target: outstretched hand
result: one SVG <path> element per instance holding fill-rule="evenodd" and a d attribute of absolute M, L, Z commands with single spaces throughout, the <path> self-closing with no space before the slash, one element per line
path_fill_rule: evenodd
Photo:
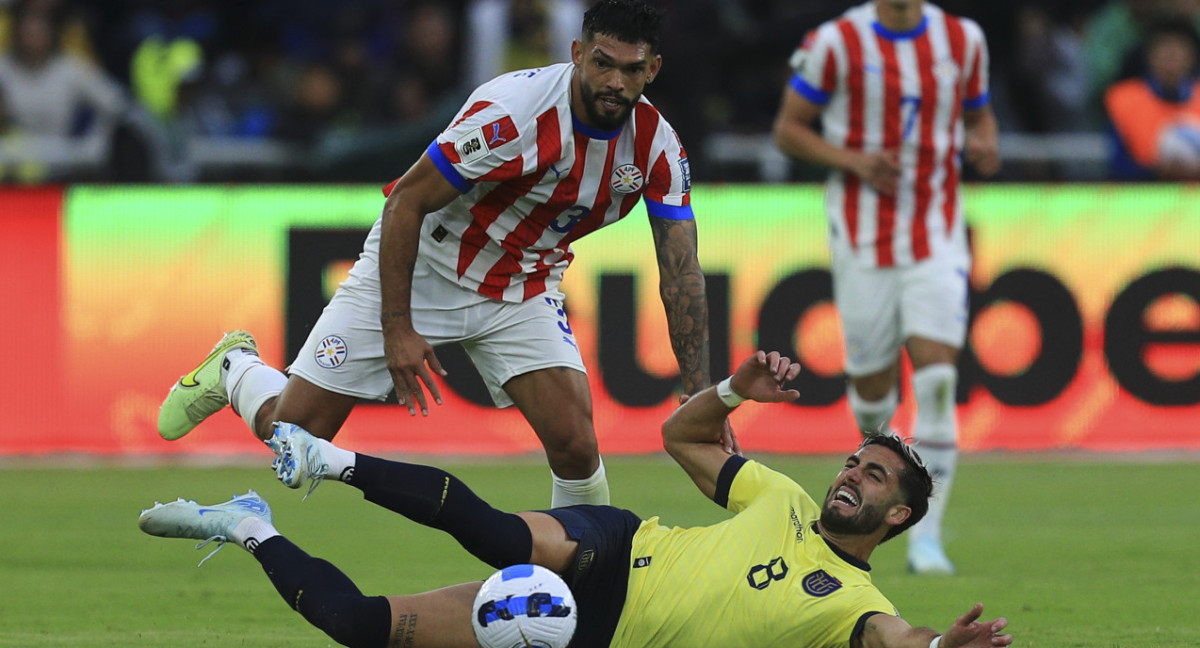
<path fill-rule="evenodd" d="M 794 379 L 799 373 L 801 369 L 800 365 L 774 351 L 769 353 L 759 350 L 740 365 L 731 378 L 731 387 L 735 393 L 747 399 L 765 403 L 771 403 L 793 401 L 799 398 L 799 391 L 792 389 L 786 391 L 782 388 L 785 383 Z"/>
<path fill-rule="evenodd" d="M 1008 646 L 1012 644 L 1013 638 L 1011 634 L 1000 634 L 1008 624 L 1007 619 L 1001 617 L 991 621 L 983 622 L 978 621 L 983 611 L 983 603 L 977 603 L 973 608 L 954 622 L 942 637 L 939 648 L 988 648 L 998 646 Z"/>
<path fill-rule="evenodd" d="M 385 334 L 384 345 L 385 358 L 395 386 L 397 398 L 400 404 L 406 406 L 411 416 L 415 414 L 418 407 L 423 415 L 428 416 L 428 406 L 425 392 L 426 388 L 439 406 L 442 402 L 439 388 L 433 379 L 432 371 L 441 376 L 446 375 L 431 345 L 421 336 L 414 331 L 406 331 L 395 334 L 393 338 Z"/>

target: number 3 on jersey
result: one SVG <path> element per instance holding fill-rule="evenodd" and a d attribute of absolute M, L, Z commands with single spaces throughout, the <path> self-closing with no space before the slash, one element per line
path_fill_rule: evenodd
<path fill-rule="evenodd" d="M 577 225 L 579 221 L 590 213 L 590 209 L 583 206 L 576 205 L 569 208 L 554 219 L 549 226 L 553 231 L 560 233 L 567 233 Z"/>

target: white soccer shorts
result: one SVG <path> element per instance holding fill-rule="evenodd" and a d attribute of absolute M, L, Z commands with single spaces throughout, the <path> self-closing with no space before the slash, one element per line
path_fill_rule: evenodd
<path fill-rule="evenodd" d="M 913 265 L 884 268 L 862 266 L 849 254 L 842 253 L 835 247 L 831 266 L 834 299 L 842 324 L 845 339 L 847 375 L 858 376 L 873 374 L 889 366 L 897 360 L 902 344 L 911 337 L 919 337 L 962 348 L 966 336 L 968 320 L 968 278 L 970 259 L 966 253 L 950 253 L 928 258 Z"/>
<path fill-rule="evenodd" d="M 460 341 L 487 386 L 497 407 L 513 405 L 503 386 L 509 379 L 532 371 L 554 367 L 568 367 L 587 373 L 564 310 L 564 295 L 555 289 L 518 304 L 489 299 L 441 276 L 418 257 L 414 271 L 411 302 L 414 327 L 433 346 Z M 381 303 L 377 268 L 356 267 L 355 278 L 342 284 L 320 316 L 288 371 L 332 392 L 382 401 L 394 386 L 385 362 L 380 314 Z M 374 264 L 372 259 L 362 256 L 355 265 Z"/>

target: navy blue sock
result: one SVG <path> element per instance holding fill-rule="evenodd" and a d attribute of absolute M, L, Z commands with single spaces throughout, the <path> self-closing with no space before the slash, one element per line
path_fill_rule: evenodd
<path fill-rule="evenodd" d="M 309 555 L 282 536 L 275 536 L 257 545 L 252 553 L 285 601 L 313 625 L 323 631 L 340 644 L 354 648 L 385 648 L 389 643 L 392 621 L 391 606 L 384 596 L 366 597 L 349 578 L 329 562 Z"/>
<path fill-rule="evenodd" d="M 424 525 L 445 531 L 455 538 L 465 549 L 490 566 L 497 568 L 528 562 L 532 553 L 532 537 L 528 525 L 518 515 L 497 510 L 481 499 L 456 477 L 439 468 L 386 460 L 357 453 L 353 476 L 348 483 L 362 490 L 366 499 Z"/>

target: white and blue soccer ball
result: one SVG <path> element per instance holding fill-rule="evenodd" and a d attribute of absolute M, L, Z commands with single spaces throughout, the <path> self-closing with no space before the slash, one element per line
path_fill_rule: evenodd
<path fill-rule="evenodd" d="M 472 624 L 477 640 L 482 648 L 566 648 L 575 631 L 577 616 L 575 600 L 568 586 L 556 573 L 540 565 L 521 564 L 508 567 L 496 572 L 484 582 L 474 601 Z"/>

